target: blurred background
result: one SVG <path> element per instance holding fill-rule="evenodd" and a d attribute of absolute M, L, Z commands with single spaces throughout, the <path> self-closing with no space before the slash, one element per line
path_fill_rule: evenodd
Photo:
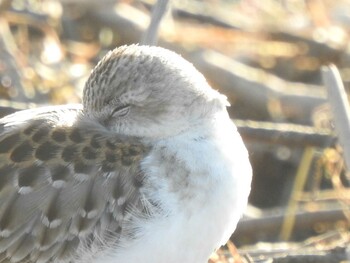
<path fill-rule="evenodd" d="M 339 69 L 346 90 L 350 92 L 350 0 L 186 0 L 171 0 L 171 5 L 162 22 L 159 31 L 159 45 L 175 51 L 193 63 L 205 76 L 210 84 L 228 97 L 231 104 L 229 111 L 231 117 L 237 125 L 248 148 L 254 172 L 254 176 L 249 208 L 228 245 L 212 256 L 211 262 L 256 262 L 350 262 L 349 244 L 350 240 L 350 176 L 346 170 L 340 146 L 335 133 L 332 117 L 320 71 L 323 65 L 335 64 Z M 80 103 L 80 98 L 84 84 L 91 70 L 107 51 L 123 44 L 138 43 L 149 24 L 151 11 L 155 0 L 40 0 L 0 0 L 0 117 L 18 110 L 50 104 Z"/>

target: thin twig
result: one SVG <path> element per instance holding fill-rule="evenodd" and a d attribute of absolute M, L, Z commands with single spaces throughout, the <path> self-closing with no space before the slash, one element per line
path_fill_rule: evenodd
<path fill-rule="evenodd" d="M 169 6 L 169 0 L 158 0 L 156 4 L 154 6 L 152 12 L 152 17 L 148 28 L 142 37 L 141 43 L 147 45 L 156 45 L 158 40 L 158 31 L 160 23 L 164 15 L 167 11 Z"/>
<path fill-rule="evenodd" d="M 295 222 L 296 217 L 296 213 L 298 209 L 298 202 L 295 197 L 303 191 L 307 178 L 312 163 L 314 152 L 314 147 L 306 147 L 298 169 L 294 183 L 293 190 L 285 213 L 281 231 L 280 235 L 280 239 L 284 241 L 289 240 L 293 230 Z"/>

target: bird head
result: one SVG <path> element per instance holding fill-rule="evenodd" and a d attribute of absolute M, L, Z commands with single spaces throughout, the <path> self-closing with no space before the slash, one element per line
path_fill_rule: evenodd
<path fill-rule="evenodd" d="M 226 112 L 227 98 L 211 88 L 202 74 L 198 72 L 192 64 L 177 54 L 164 48 L 146 46 L 132 45 L 130 46 L 123 46 L 109 52 L 98 64 L 92 72 L 85 86 L 83 94 L 83 114 L 89 118 L 93 118 L 110 131 L 120 134 L 152 138 L 162 138 L 174 136 L 190 130 L 203 124 L 208 124 L 215 114 L 219 112 Z"/>

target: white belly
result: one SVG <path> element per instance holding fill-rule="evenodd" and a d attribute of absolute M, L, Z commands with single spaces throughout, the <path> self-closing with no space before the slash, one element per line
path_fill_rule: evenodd
<path fill-rule="evenodd" d="M 197 142 L 188 147 L 188 140 L 175 141 L 173 145 L 161 145 L 144 161 L 144 166 L 148 175 L 146 197 L 151 197 L 154 201 L 159 202 L 166 213 L 147 220 L 140 220 L 139 224 L 142 231 L 138 239 L 130 243 L 126 247 L 111 249 L 109 255 L 99 258 L 96 263 L 202 263 L 206 262 L 211 253 L 229 239 L 235 228 L 246 206 L 251 183 L 251 169 L 246 150 L 239 136 L 232 136 L 230 140 L 220 141 L 222 140 Z"/>

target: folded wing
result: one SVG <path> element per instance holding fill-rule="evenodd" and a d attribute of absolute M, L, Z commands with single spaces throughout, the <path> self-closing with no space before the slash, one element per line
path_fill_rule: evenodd
<path fill-rule="evenodd" d="M 99 124 L 84 119 L 80 106 L 59 106 L 23 111 L 10 115 L 0 120 L 0 262 L 47 262 L 56 261 L 69 262 L 77 256 L 77 251 L 100 244 L 117 243 L 125 228 L 130 221 L 131 210 L 143 211 L 141 200 L 142 174 L 140 163 L 148 149 L 136 138 L 112 135 Z"/>

